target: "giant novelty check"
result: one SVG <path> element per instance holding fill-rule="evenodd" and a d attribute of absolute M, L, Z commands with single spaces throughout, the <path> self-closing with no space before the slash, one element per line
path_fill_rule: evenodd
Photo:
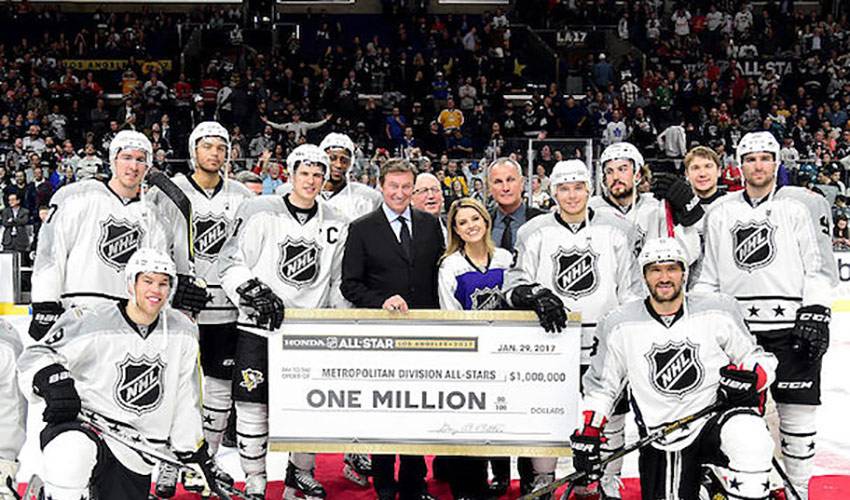
<path fill-rule="evenodd" d="M 567 330 L 557 335 L 544 332 L 534 314 L 527 312 L 472 312 L 412 311 L 408 314 L 369 310 L 289 310 L 280 334 L 269 339 L 269 413 L 271 449 L 276 451 L 365 452 L 430 454 L 557 456 L 567 454 L 570 433 L 576 427 L 579 397 L 580 315 L 572 313 Z"/>

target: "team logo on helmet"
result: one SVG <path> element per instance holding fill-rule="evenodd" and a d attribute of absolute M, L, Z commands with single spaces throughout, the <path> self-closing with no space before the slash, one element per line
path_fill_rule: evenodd
<path fill-rule="evenodd" d="M 772 262 L 775 256 L 775 245 L 774 238 L 775 228 L 768 220 L 762 221 L 752 221 L 745 223 L 738 222 L 732 228 L 734 260 L 736 265 L 741 269 L 749 272 L 766 266 Z"/>
<path fill-rule="evenodd" d="M 698 355 L 698 347 L 687 340 L 683 342 L 675 342 L 671 341 L 662 346 L 653 344 L 652 348 L 645 356 L 649 364 L 649 370 L 651 385 L 660 393 L 671 396 L 681 397 L 697 388 L 704 379 L 704 368 L 700 362 Z"/>
<path fill-rule="evenodd" d="M 121 271 L 127 263 L 132 255 L 139 247 L 144 235 L 144 231 L 139 223 L 111 216 L 101 224 L 101 232 L 97 247 L 97 254 L 106 264 L 117 271 Z"/>
<path fill-rule="evenodd" d="M 500 308 L 503 300 L 501 291 L 499 287 L 484 287 L 475 290 L 470 296 L 471 306 L 471 310 L 494 310 Z"/>
<path fill-rule="evenodd" d="M 194 228 L 194 248 L 196 257 L 210 261 L 214 259 L 220 251 L 227 237 L 227 219 L 223 216 L 212 214 L 205 214 L 194 218 L 193 222 Z"/>
<path fill-rule="evenodd" d="M 114 391 L 115 398 L 120 407 L 124 409 L 139 415 L 153 411 L 160 405 L 163 397 L 163 370 L 165 366 L 159 357 L 152 359 L 146 356 L 136 358 L 129 355 L 117 365 L 118 371 L 118 378 Z"/>
<path fill-rule="evenodd" d="M 297 288 L 309 285 L 315 281 L 319 274 L 319 261 L 321 249 L 317 243 L 311 240 L 286 238 L 284 242 L 279 244 L 280 252 L 277 271 L 281 280 Z"/>
<path fill-rule="evenodd" d="M 554 257 L 554 280 L 555 288 L 561 293 L 573 299 L 579 298 L 593 293 L 598 288 L 598 274 L 597 267 L 598 255 L 589 248 L 579 249 L 574 247 L 567 250 L 560 248 Z"/>

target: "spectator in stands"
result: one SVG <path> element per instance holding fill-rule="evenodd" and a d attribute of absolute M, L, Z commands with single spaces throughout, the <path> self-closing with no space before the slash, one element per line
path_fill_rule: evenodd
<path fill-rule="evenodd" d="M 0 218 L 4 229 L 2 239 L 2 246 L 4 251 L 20 253 L 23 263 L 27 264 L 28 258 L 29 238 L 26 227 L 29 222 L 29 211 L 21 206 L 21 201 L 17 193 L 13 192 L 7 196 L 7 206 L 0 213 Z"/>
<path fill-rule="evenodd" d="M 45 149 L 45 141 L 40 135 L 40 126 L 32 124 L 28 128 L 27 136 L 22 139 L 22 146 L 25 151 L 40 153 Z"/>
<path fill-rule="evenodd" d="M 446 140 L 447 153 L 453 157 L 458 158 L 471 158 L 473 153 L 472 140 L 464 134 L 460 128 L 455 128 L 450 136 Z"/>
<path fill-rule="evenodd" d="M 615 83 L 615 79 L 613 66 L 608 62 L 605 53 L 599 55 L 598 60 L 593 66 L 592 71 L 592 82 L 597 89 L 607 89 L 609 84 Z"/>
<path fill-rule="evenodd" d="M 847 216 L 842 214 L 837 217 L 833 231 L 833 248 L 837 251 L 850 251 L 850 229 L 848 229 L 848 220 Z"/>
<path fill-rule="evenodd" d="M 612 112 L 611 120 L 607 124 L 604 130 L 602 138 L 602 143 L 606 146 L 627 140 L 629 137 L 629 130 L 625 122 L 621 120 L 620 111 L 615 109 Z"/>
<path fill-rule="evenodd" d="M 300 141 L 303 137 L 305 139 L 308 131 L 316 129 L 326 124 L 334 116 L 331 114 L 327 114 L 324 119 L 314 122 L 305 122 L 301 121 L 301 113 L 298 109 L 292 111 L 292 121 L 288 123 L 282 124 L 271 122 L 263 116 L 259 116 L 262 122 L 274 129 L 287 132 L 294 132 L 296 142 Z"/>

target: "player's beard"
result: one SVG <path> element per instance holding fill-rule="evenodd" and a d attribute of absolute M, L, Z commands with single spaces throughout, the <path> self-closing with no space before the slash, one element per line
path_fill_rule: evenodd
<path fill-rule="evenodd" d="M 650 288 L 650 293 L 654 301 L 658 303 L 662 303 L 671 302 L 675 300 L 681 296 L 682 292 L 682 284 L 678 284 L 674 282 L 670 281 L 669 283 L 673 288 L 673 293 L 669 294 L 663 295 L 657 291 L 657 286 L 664 282 L 655 283 L 657 284 Z"/>
<path fill-rule="evenodd" d="M 623 200 L 629 198 L 633 193 L 634 189 L 629 187 L 625 186 L 625 184 L 620 184 L 624 186 L 621 191 L 616 191 L 613 189 L 609 188 L 609 191 L 612 198 L 619 200 Z"/>

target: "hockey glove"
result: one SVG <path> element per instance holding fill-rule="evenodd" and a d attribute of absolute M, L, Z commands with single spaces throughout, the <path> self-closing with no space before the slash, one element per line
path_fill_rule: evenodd
<path fill-rule="evenodd" d="M 33 378 L 33 391 L 45 400 L 46 406 L 43 412 L 43 421 L 53 425 L 76 420 L 81 408 L 81 401 L 70 373 L 66 368 L 59 364 L 52 364 L 36 372 Z"/>
<path fill-rule="evenodd" d="M 831 309 L 820 305 L 803 306 L 797 310 L 795 325 L 793 331 L 794 341 L 792 345 L 793 350 L 799 352 L 804 351 L 811 364 L 819 361 L 826 352 L 829 346 L 829 325 L 831 318 Z"/>
<path fill-rule="evenodd" d="M 172 306 L 177 309 L 181 309 L 189 312 L 194 315 L 203 310 L 212 297 L 207 291 L 206 284 L 202 279 L 183 274 L 178 274 L 176 289 L 172 302 Z"/>
<path fill-rule="evenodd" d="M 34 340 L 39 341 L 45 336 L 53 325 L 64 311 L 64 309 L 60 302 L 36 302 L 32 304 L 32 320 L 29 326 L 29 334 Z"/>
<path fill-rule="evenodd" d="M 584 413 L 585 423 L 581 433 L 577 428 L 571 438 L 571 445 L 573 456 L 573 465 L 576 471 L 585 472 L 585 480 L 581 482 L 586 485 L 599 479 L 602 475 L 601 456 L 601 445 L 607 440 L 602 435 L 602 430 L 607 419 L 603 418 L 597 425 L 593 425 L 593 421 L 595 412 L 585 411 Z"/>
<path fill-rule="evenodd" d="M 760 391 L 767 382 L 767 376 L 759 365 L 756 365 L 754 370 L 746 370 L 731 364 L 720 369 L 720 378 L 717 393 L 717 399 L 728 408 L 741 407 L 753 407 L 761 410 L 764 400 L 763 395 Z"/>
<path fill-rule="evenodd" d="M 234 480 L 216 464 L 214 460 L 209 454 L 206 442 L 196 451 L 190 452 L 176 453 L 177 457 L 185 464 L 193 469 L 194 473 L 184 472 L 183 485 L 187 490 L 197 492 L 206 498 L 212 493 L 223 499 L 230 499 L 231 497 L 227 490 L 233 486 Z"/>
<path fill-rule="evenodd" d="M 245 308 L 249 316 L 255 319 L 258 326 L 270 330 L 276 330 L 281 326 L 284 316 L 285 311 L 283 301 L 265 284 L 254 277 L 241 285 L 237 290 L 240 297 L 240 306 Z"/>
<path fill-rule="evenodd" d="M 529 310 L 534 310 L 537 315 L 541 325 L 546 332 L 561 332 L 566 326 L 567 321 L 566 308 L 561 299 L 550 290 L 539 285 L 524 285 L 516 288 L 512 294 L 512 304 L 520 309 Z"/>
<path fill-rule="evenodd" d="M 673 211 L 674 222 L 686 227 L 695 224 L 702 216 L 704 211 L 698 199 L 694 194 L 687 182 L 678 175 L 669 173 L 659 173 L 653 175 L 652 182 L 651 191 L 656 198 L 668 201 Z"/>

